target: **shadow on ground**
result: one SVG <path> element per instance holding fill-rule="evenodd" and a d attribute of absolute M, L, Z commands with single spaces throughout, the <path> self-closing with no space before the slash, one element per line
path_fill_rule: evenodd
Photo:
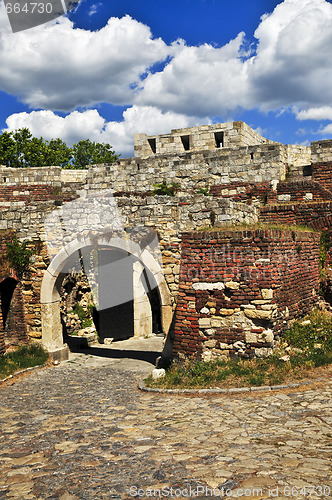
<path fill-rule="evenodd" d="M 81 337 L 73 338 L 72 336 L 68 336 L 65 341 L 66 341 L 71 352 L 103 358 L 116 359 L 130 359 L 148 362 L 149 363 L 155 366 L 157 358 L 161 355 L 161 351 L 149 350 L 148 345 L 146 350 L 131 349 L 126 348 L 123 344 L 123 341 L 119 341 L 114 344 L 114 347 L 102 345 L 103 346 L 93 346 L 89 347 L 86 339 Z"/>

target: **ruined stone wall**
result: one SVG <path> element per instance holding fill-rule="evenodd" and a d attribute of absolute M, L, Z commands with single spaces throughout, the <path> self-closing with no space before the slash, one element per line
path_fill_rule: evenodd
<path fill-rule="evenodd" d="M 17 186 L 27 184 L 49 185 L 54 187 L 61 186 L 61 167 L 57 166 L 27 168 L 13 168 L 2 166 L 0 166 L 0 185 L 5 184 L 13 184 Z"/>
<path fill-rule="evenodd" d="M 249 126 L 243 122 L 239 121 L 220 124 L 208 125 L 172 130 L 170 134 L 151 136 L 144 134 L 136 134 L 134 137 L 134 145 L 135 157 L 145 158 L 155 154 L 161 154 L 165 155 L 172 154 L 180 154 L 187 151 L 214 150 L 220 148 L 235 148 L 243 146 L 250 146 L 254 145 L 272 143 L 272 142 L 258 134 Z"/>
<path fill-rule="evenodd" d="M 255 223 L 258 219 L 258 213 L 255 208 L 225 200 L 198 195 L 194 197 L 186 196 L 177 197 L 157 196 L 116 197 L 115 201 L 124 227 L 138 228 L 145 226 L 154 228 L 159 233 L 165 277 L 172 299 L 173 307 L 175 307 L 177 294 L 181 245 L 181 232 L 190 229 L 210 227 L 214 224 L 220 225 L 242 223 Z M 13 195 L 14 201 L 3 202 L 0 217 L 7 227 L 15 229 L 19 238 L 32 240 L 37 249 L 32 259 L 30 274 L 22 282 L 22 294 L 24 301 L 27 334 L 31 338 L 37 339 L 41 338 L 40 290 L 43 277 L 49 263 L 49 259 L 45 242 L 44 222 L 46 217 L 62 206 L 61 191 L 46 201 L 49 186 L 29 185 L 29 194 L 17 190 L 18 195 Z M 112 226 L 113 216 L 109 209 L 101 210 L 95 203 L 95 198 L 91 197 L 88 204 L 82 203 L 79 209 L 70 210 L 70 205 L 65 204 L 62 219 L 65 228 L 67 221 L 73 227 L 72 217 L 78 222 L 74 224 L 76 234 L 68 233 L 68 241 L 64 240 L 63 245 L 72 240 L 81 232 L 88 230 L 102 231 Z M 95 226 L 91 226 L 91 220 L 95 220 Z M 15 201 L 15 196 L 19 197 L 20 201 Z M 61 235 L 58 240 L 61 248 Z"/>
<path fill-rule="evenodd" d="M 86 188 L 89 192 L 95 190 L 111 189 L 116 193 L 144 193 L 151 192 L 156 184 L 162 183 L 165 179 L 168 185 L 172 182 L 179 184 L 182 193 L 193 193 L 200 188 L 209 188 L 215 185 L 238 182 L 259 183 L 285 179 L 287 169 L 284 146 L 277 144 L 245 147 L 234 149 L 224 149 L 213 151 L 190 152 L 179 155 L 157 156 L 144 159 L 134 158 L 124 159 L 110 165 L 98 165 L 89 169 Z"/>
<path fill-rule="evenodd" d="M 321 162 L 330 162 L 332 158 L 332 140 L 324 140 L 322 141 L 315 141 L 311 142 L 311 163 L 315 164 Z"/>
<path fill-rule="evenodd" d="M 319 252 L 319 235 L 315 233 L 283 231 L 257 230 L 253 231 L 196 232 L 185 233 L 182 238 L 182 247 L 179 292 L 175 316 L 175 332 L 174 351 L 175 355 L 196 356 L 206 360 L 215 357 L 238 354 L 263 356 L 271 352 L 274 342 L 286 327 L 289 321 L 308 311 L 315 301 L 319 286 L 318 256 Z"/>

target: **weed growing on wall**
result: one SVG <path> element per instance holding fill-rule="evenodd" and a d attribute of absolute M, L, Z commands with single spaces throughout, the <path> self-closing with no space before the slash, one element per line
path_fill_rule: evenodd
<path fill-rule="evenodd" d="M 331 247 L 330 234 L 329 232 L 324 232 L 324 231 L 321 233 L 320 244 L 319 261 L 320 277 L 323 281 L 325 277 L 325 270 L 327 255 Z"/>
<path fill-rule="evenodd" d="M 81 322 L 81 328 L 83 329 L 92 326 L 92 321 L 91 317 L 93 309 L 93 305 L 89 306 L 88 305 L 88 310 L 85 310 L 82 305 L 76 304 L 72 312 L 78 315 L 79 319 Z"/>
<path fill-rule="evenodd" d="M 29 270 L 31 257 L 34 253 L 33 249 L 29 248 L 30 242 L 26 241 L 22 242 L 19 242 L 16 236 L 14 236 L 12 242 L 7 244 L 6 252 L 6 256 L 11 266 L 16 272 L 20 280 L 25 274 L 27 274 Z"/>
<path fill-rule="evenodd" d="M 171 184 L 167 184 L 166 180 L 164 179 L 162 183 L 157 184 L 153 185 L 154 189 L 152 192 L 152 195 L 160 195 L 175 196 L 176 192 L 180 190 L 180 185 L 176 183 L 172 182 Z"/>

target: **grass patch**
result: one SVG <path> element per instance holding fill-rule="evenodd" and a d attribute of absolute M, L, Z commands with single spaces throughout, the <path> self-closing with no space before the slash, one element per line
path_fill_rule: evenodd
<path fill-rule="evenodd" d="M 276 349 L 272 356 L 262 359 L 257 358 L 251 359 L 231 358 L 227 361 L 218 359 L 208 362 L 193 360 L 187 360 L 183 362 L 174 362 L 166 372 L 165 378 L 153 380 L 151 376 L 144 380 L 149 387 L 172 388 L 208 388 L 219 387 L 224 388 L 275 385 L 286 383 L 316 376 L 319 370 L 332 363 L 332 314 L 313 311 L 310 315 L 303 319 L 294 323 L 283 339 L 284 343 Z"/>
<path fill-rule="evenodd" d="M 0 379 L 3 379 L 16 372 L 27 368 L 35 366 L 42 365 L 47 361 L 49 356 L 42 346 L 35 344 L 30 345 L 18 347 L 15 351 L 7 353 L 0 357 Z"/>

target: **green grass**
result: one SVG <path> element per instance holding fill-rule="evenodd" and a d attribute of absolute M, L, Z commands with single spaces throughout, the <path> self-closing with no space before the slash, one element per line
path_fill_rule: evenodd
<path fill-rule="evenodd" d="M 332 315 L 314 311 L 307 317 L 294 323 L 283 339 L 291 349 L 285 350 L 285 343 L 275 350 L 274 354 L 268 358 L 260 359 L 256 358 L 252 359 L 231 358 L 227 360 L 216 360 L 205 362 L 194 360 L 187 360 L 183 362 L 174 362 L 166 372 L 166 376 L 162 379 L 154 381 L 151 376 L 144 381 L 148 386 L 166 388 L 196 388 L 219 387 L 225 388 L 270 385 L 277 385 L 315 376 L 318 370 L 332 363 Z M 286 361 L 279 359 L 286 355 L 290 358 Z M 307 324 L 301 324 L 307 320 L 311 322 Z"/>
<path fill-rule="evenodd" d="M 0 380 L 1 380 L 18 371 L 31 367 L 35 366 L 42 365 L 48 360 L 48 353 L 44 350 L 42 346 L 35 344 L 30 345 L 18 347 L 15 351 L 9 352 L 0 357 Z"/>

